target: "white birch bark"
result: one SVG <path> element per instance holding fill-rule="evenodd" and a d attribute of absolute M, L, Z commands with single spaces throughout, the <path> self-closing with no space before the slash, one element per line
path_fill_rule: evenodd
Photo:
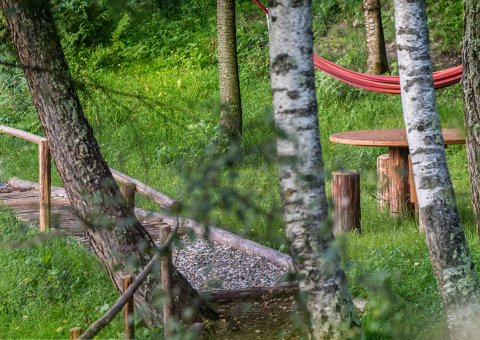
<path fill-rule="evenodd" d="M 297 272 L 300 278 L 300 291 L 306 298 L 304 303 L 310 318 L 310 336 L 315 339 L 343 339 L 360 335 L 360 322 L 356 313 L 341 264 L 328 215 L 321 147 L 320 146 L 313 62 L 313 43 L 311 9 L 311 0 L 277 0 L 270 2 L 270 62 L 274 112 L 276 125 L 278 132 L 277 145 L 280 185 L 286 234 Z"/>
<path fill-rule="evenodd" d="M 435 274 L 451 336 L 455 339 L 471 339 L 478 337 L 479 307 L 480 295 L 478 278 L 460 222 L 453 189 L 448 170 L 439 117 L 437 111 L 432 76 L 432 69 L 429 51 L 429 41 L 426 17 L 425 0 L 395 0 L 395 14 L 398 61 L 400 76 L 403 111 L 420 211 L 420 216 L 424 223 L 426 239 L 433 269 Z"/>

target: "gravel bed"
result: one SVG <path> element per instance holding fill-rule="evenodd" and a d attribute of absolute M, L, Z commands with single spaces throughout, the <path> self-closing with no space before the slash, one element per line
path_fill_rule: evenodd
<path fill-rule="evenodd" d="M 202 291 L 220 289 L 233 289 L 257 287 L 268 287 L 286 284 L 286 277 L 288 270 L 278 266 L 262 257 L 254 255 L 250 255 L 226 245 L 202 239 L 189 240 L 188 238 L 184 238 L 180 245 L 174 246 L 172 253 L 173 261 L 175 266 L 186 278 L 191 283 L 194 288 Z"/>

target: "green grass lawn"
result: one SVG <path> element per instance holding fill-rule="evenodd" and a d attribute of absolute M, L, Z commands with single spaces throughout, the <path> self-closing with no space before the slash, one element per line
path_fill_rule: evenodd
<path fill-rule="evenodd" d="M 230 230 L 281 250 L 286 250 L 282 225 L 276 171 L 271 96 L 268 75 L 268 39 L 264 16 L 246 0 L 238 4 L 238 43 L 244 119 L 244 133 L 240 147 L 223 156 L 221 147 L 214 142 L 218 136 L 218 78 L 215 51 L 214 2 L 202 9 L 205 16 L 195 14 L 196 1 L 190 0 L 192 15 L 184 8 L 175 16 L 152 15 L 143 25 L 137 25 L 135 18 L 119 19 L 107 41 L 88 47 L 73 47 L 69 44 L 71 36 L 64 32 L 66 54 L 76 79 L 83 106 L 106 159 L 110 165 L 185 203 L 186 214 L 227 226 Z M 367 338 L 430 338 L 444 334 L 445 326 L 424 240 L 412 218 L 394 219 L 377 208 L 375 196 L 375 159 L 387 149 L 332 144 L 327 140 L 330 133 L 358 129 L 399 128 L 403 126 L 400 97 L 366 92 L 341 83 L 317 71 L 317 92 L 321 138 L 328 190 L 330 171 L 342 168 L 357 169 L 361 175 L 362 233 L 341 238 L 345 264 L 353 294 L 368 300 L 368 313 L 363 317 Z M 77 325 L 83 326 L 100 314 L 101 307 L 115 300 L 116 294 L 94 258 L 78 246 L 57 239 L 31 248 L 14 250 L 0 249 L 0 263 L 7 269 L 0 279 L 0 301 L 8 301 L 0 311 L 0 337 L 66 337 L 67 328 Z M 316 52 L 353 69 L 366 70 L 362 28 L 352 28 L 353 19 L 361 19 L 361 0 L 314 1 Z M 18 70 L 2 68 L 0 72 L 0 123 L 42 134 L 23 76 Z M 461 1 L 429 3 L 432 48 L 438 62 L 444 53 L 458 54 L 461 37 Z M 38 167 L 35 146 L 14 138 L 0 136 L 0 180 L 15 176 L 36 181 Z M 477 263 L 480 259 L 477 239 L 474 235 L 464 146 L 452 146 L 447 149 L 449 165 L 463 222 Z M 462 127 L 463 111 L 461 87 L 457 85 L 437 92 L 437 105 L 444 127 Z M 6 211 L 0 213 L 0 233 L 4 242 L 19 238 L 12 233 L 20 227 Z M 384 11 L 387 43 L 393 39 L 393 10 L 387 4 Z M 121 333 L 118 321 L 102 336 L 115 337 Z M 157 208 L 150 203 L 138 198 L 138 205 L 152 209 Z M 58 175 L 54 174 L 54 184 L 61 185 Z M 391 60 L 391 69 L 395 71 L 395 59 Z"/>

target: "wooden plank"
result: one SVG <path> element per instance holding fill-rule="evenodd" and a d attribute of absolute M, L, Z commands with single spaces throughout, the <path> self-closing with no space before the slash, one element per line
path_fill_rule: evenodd
<path fill-rule="evenodd" d="M 133 183 L 136 187 L 136 191 L 141 194 L 151 199 L 160 205 L 163 209 L 171 209 L 175 211 L 181 209 L 181 203 L 154 189 L 139 181 L 112 168 L 110 168 L 112 174 L 115 179 L 120 181 Z"/>
<path fill-rule="evenodd" d="M 24 131 L 9 127 L 2 125 L 0 125 L 0 133 L 4 133 L 13 136 L 18 137 L 25 140 L 36 144 L 40 144 L 40 142 L 45 141 L 46 141 L 46 138 L 35 135 Z"/>

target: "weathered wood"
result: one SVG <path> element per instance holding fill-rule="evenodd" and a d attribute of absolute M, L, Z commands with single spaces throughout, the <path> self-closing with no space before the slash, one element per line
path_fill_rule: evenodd
<path fill-rule="evenodd" d="M 242 300 L 243 301 L 251 299 L 267 298 L 271 298 L 288 295 L 289 296 L 293 295 L 298 292 L 298 283 L 293 283 L 291 284 L 278 286 L 268 287 L 255 287 L 238 289 L 228 290 L 216 290 L 203 292 L 202 295 L 203 296 L 211 301 L 215 301 L 216 303 L 227 302 L 238 300 Z"/>
<path fill-rule="evenodd" d="M 135 339 L 134 332 L 134 299 L 132 295 L 125 304 L 123 308 L 124 312 L 124 339 L 130 340 Z M 123 293 L 125 293 L 133 281 L 133 277 L 131 275 L 127 275 L 122 278 L 123 282 Z"/>
<path fill-rule="evenodd" d="M 375 146 L 398 147 L 408 147 L 408 143 L 405 129 L 383 129 L 379 130 L 359 130 L 335 133 L 329 136 L 329 141 L 336 143 L 361 146 Z M 465 144 L 465 139 L 464 134 L 461 129 L 442 129 L 442 133 L 445 145 L 454 144 Z"/>
<path fill-rule="evenodd" d="M 385 154 L 377 157 L 377 198 L 378 204 L 380 208 L 385 208 L 389 207 L 389 154 Z"/>
<path fill-rule="evenodd" d="M 174 311 L 172 285 L 172 260 L 171 247 L 167 247 L 165 254 L 161 258 L 161 284 L 162 292 L 165 296 L 163 302 L 163 312 L 164 334 L 165 337 L 173 335 L 174 331 L 171 324 L 174 322 Z M 171 228 L 169 226 L 165 226 L 160 229 L 160 240 L 161 244 L 164 244 L 168 238 L 171 232 Z"/>
<path fill-rule="evenodd" d="M 170 209 L 174 211 L 178 211 L 181 210 L 181 203 L 152 188 L 136 179 L 129 176 L 118 171 L 114 169 L 110 168 L 111 173 L 116 180 L 125 181 L 133 183 L 136 187 L 136 192 L 145 196 L 151 199 L 160 205 L 163 209 Z"/>
<path fill-rule="evenodd" d="M 70 340 L 77 340 L 81 335 L 83 331 L 81 327 L 73 327 L 75 328 L 71 328 L 69 334 L 70 332 Z"/>
<path fill-rule="evenodd" d="M 131 182 L 122 180 L 118 180 L 119 187 L 120 191 L 127 202 L 127 205 L 133 209 L 134 209 L 135 205 L 135 197 L 136 185 Z"/>
<path fill-rule="evenodd" d="M 334 230 L 335 234 L 345 233 L 351 231 L 356 231 L 360 232 L 361 228 L 360 222 L 361 218 L 360 199 L 360 173 L 352 170 L 332 171 L 332 187 L 333 209 L 333 216 Z"/>
<path fill-rule="evenodd" d="M 38 136 L 27 132 L 10 127 L 2 125 L 0 125 L 0 133 L 4 133 L 13 136 L 18 137 L 22 139 L 36 144 L 40 144 L 40 142 L 47 140 L 43 137 Z"/>
<path fill-rule="evenodd" d="M 11 177 L 6 183 L 7 185 L 12 187 L 17 188 L 28 190 L 33 189 L 39 190 L 40 185 L 36 182 L 21 179 L 16 177 Z M 68 197 L 64 188 L 60 187 L 51 186 L 51 196 L 60 197 L 62 197 L 68 199 Z"/>
<path fill-rule="evenodd" d="M 50 155 L 49 144 L 47 140 L 41 140 L 38 145 L 39 163 L 39 203 L 40 219 L 40 223 L 39 227 L 41 232 L 48 231 L 50 227 L 51 211 L 50 201 L 51 199 L 51 160 Z"/>
<path fill-rule="evenodd" d="M 401 214 L 411 211 L 411 207 L 409 201 L 409 194 L 408 169 L 408 148 L 389 148 L 389 192 L 390 212 L 392 216 L 398 216 Z"/>

